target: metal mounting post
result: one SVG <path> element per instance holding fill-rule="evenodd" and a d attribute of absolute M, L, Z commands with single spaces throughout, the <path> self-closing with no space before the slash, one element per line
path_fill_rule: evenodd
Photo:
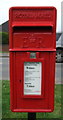
<path fill-rule="evenodd" d="M 28 120 L 36 120 L 36 113 L 28 113 Z"/>

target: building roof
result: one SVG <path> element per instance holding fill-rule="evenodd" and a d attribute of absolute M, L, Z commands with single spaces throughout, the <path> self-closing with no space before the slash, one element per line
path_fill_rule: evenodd
<path fill-rule="evenodd" d="M 1 31 L 4 32 L 9 32 L 8 21 L 7 21 L 1 25 L 0 26 L 0 33 Z"/>

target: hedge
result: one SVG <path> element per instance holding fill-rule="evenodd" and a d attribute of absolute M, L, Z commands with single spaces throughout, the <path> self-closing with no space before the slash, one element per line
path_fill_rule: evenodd
<path fill-rule="evenodd" d="M 9 36 L 7 32 L 0 32 L 0 44 L 9 44 Z"/>

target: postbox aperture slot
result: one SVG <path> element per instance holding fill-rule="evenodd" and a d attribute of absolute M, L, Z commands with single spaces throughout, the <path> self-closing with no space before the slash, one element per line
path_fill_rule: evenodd
<path fill-rule="evenodd" d="M 47 33 L 50 32 L 48 33 L 53 32 L 53 27 L 51 26 L 14 26 L 13 28 L 13 32 L 38 32 Z"/>

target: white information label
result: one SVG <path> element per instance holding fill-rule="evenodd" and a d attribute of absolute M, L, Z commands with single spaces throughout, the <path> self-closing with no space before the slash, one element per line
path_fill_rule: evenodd
<path fill-rule="evenodd" d="M 42 73 L 41 75 L 42 71 L 42 63 L 40 62 L 25 62 L 24 65 L 24 95 L 41 95 L 41 85 Z"/>

